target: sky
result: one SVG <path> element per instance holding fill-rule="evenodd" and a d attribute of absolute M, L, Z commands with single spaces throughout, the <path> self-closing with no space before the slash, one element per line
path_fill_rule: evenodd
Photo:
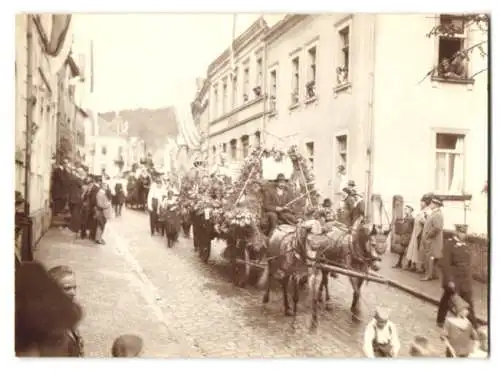
<path fill-rule="evenodd" d="M 232 36 L 233 14 L 227 14 L 111 14 L 81 14 L 73 16 L 73 28 L 74 52 L 88 54 L 90 40 L 94 39 L 94 91 L 92 95 L 85 94 L 84 101 L 89 102 L 97 112 L 138 108 L 156 108 L 174 105 L 188 105 L 193 99 L 196 89 L 196 77 L 205 77 L 208 65 L 230 44 Z M 236 18 L 236 35 L 240 34 L 258 18 L 261 14 L 238 14 Z M 282 18 L 284 14 L 267 14 L 263 16 L 270 26 Z"/>

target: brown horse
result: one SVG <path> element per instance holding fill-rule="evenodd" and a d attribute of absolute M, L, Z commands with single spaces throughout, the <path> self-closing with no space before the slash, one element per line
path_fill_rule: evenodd
<path fill-rule="evenodd" d="M 333 226 L 331 231 L 327 233 L 317 247 L 311 248 L 316 251 L 316 263 L 321 263 L 344 268 L 362 273 L 368 273 L 370 269 L 377 271 L 379 270 L 378 262 L 379 262 L 386 249 L 385 243 L 380 243 L 378 239 L 379 233 L 374 224 L 359 223 L 353 232 L 346 226 L 339 223 Z M 312 296 L 312 327 L 316 327 L 318 322 L 317 313 L 318 302 L 322 301 L 322 294 L 324 289 L 326 296 L 326 303 L 330 301 L 328 286 L 329 271 L 313 268 L 313 272 L 311 280 Z M 359 301 L 361 294 L 361 288 L 365 279 L 354 277 L 349 277 L 353 290 L 353 296 L 351 306 L 351 311 L 356 315 L 359 311 Z"/>
<path fill-rule="evenodd" d="M 284 312 L 286 316 L 296 315 L 299 296 L 299 288 L 300 280 L 308 275 L 308 258 L 310 255 L 307 249 L 307 238 L 312 229 L 315 227 L 314 223 L 319 224 L 317 221 L 307 221 L 305 222 L 299 222 L 296 227 L 285 225 L 278 226 L 273 232 L 269 240 L 267 256 L 267 274 L 267 287 L 263 299 L 263 303 L 268 303 L 270 295 L 271 279 L 276 279 L 281 283 L 283 294 L 284 308 Z M 288 298 L 288 289 L 291 278 L 293 289 L 293 314 L 290 310 Z"/>

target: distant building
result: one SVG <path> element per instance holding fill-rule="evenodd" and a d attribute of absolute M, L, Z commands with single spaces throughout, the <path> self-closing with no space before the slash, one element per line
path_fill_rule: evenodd
<path fill-rule="evenodd" d="M 120 116 L 116 116 L 110 121 L 106 121 L 99 113 L 98 118 L 97 133 L 92 139 L 90 144 L 92 160 L 91 167 L 93 173 L 98 174 L 104 173 L 110 176 L 114 175 L 121 171 L 129 168 L 127 153 L 128 143 L 127 139 L 126 122 Z"/>

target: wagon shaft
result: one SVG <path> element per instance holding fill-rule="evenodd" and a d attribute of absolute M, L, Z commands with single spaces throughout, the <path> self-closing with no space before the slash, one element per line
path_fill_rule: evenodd
<path fill-rule="evenodd" d="M 350 277 L 354 277 L 383 284 L 388 284 L 388 280 L 382 277 L 376 276 L 370 274 L 366 274 L 355 271 L 342 268 L 330 265 L 329 265 L 319 263 L 314 266 L 319 268 L 330 272 L 334 272 L 345 275 Z M 309 265 L 312 266 L 314 265 Z"/>

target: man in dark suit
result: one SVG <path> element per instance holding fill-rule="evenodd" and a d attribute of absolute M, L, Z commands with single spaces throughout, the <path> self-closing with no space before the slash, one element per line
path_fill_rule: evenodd
<path fill-rule="evenodd" d="M 83 179 L 82 181 L 83 173 L 83 169 L 79 168 L 79 169 L 69 174 L 69 183 L 68 198 L 69 208 L 71 216 L 70 229 L 74 232 L 79 232 L 80 227 L 82 195 Z"/>
<path fill-rule="evenodd" d="M 287 187 L 287 182 L 285 176 L 282 174 L 278 174 L 276 181 L 276 185 L 271 190 L 267 190 L 264 195 L 264 203 L 263 207 L 265 216 L 267 220 L 269 230 L 267 231 L 269 236 L 278 224 L 296 224 L 298 220 L 288 205 L 292 200 L 292 196 Z"/>
<path fill-rule="evenodd" d="M 443 244 L 443 231 L 444 221 L 441 209 L 443 203 L 439 197 L 435 196 L 431 199 L 430 206 L 431 212 L 426 220 L 425 220 L 422 232 L 422 246 L 424 250 L 424 254 L 425 258 L 424 265 L 426 269 L 426 273 L 422 281 L 426 281 L 438 279 L 435 270 L 435 264 L 442 258 Z"/>
<path fill-rule="evenodd" d="M 444 246 L 443 251 L 443 256 L 441 260 L 443 294 L 440 301 L 437 317 L 437 323 L 439 327 L 443 326 L 450 304 L 450 300 L 453 294 L 457 294 L 469 304 L 469 319 L 474 327 L 477 328 L 477 324 L 472 299 L 472 278 L 471 261 L 466 241 L 466 227 L 462 225 L 456 225 L 456 235 L 448 241 Z"/>

